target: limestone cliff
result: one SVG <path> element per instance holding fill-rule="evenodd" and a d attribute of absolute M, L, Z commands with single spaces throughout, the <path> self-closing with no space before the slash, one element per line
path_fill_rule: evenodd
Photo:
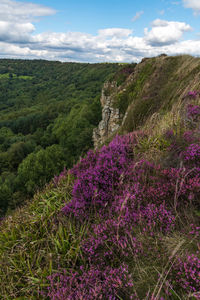
<path fill-rule="evenodd" d="M 97 128 L 94 129 L 93 133 L 93 137 L 94 147 L 96 148 L 104 143 L 106 139 L 108 139 L 110 135 L 111 135 L 116 132 L 120 125 L 123 115 L 119 113 L 119 108 L 117 108 L 113 107 L 114 101 L 114 95 L 116 94 L 117 90 L 117 86 L 116 82 L 106 82 L 103 87 L 101 96 L 100 100 L 102 108 L 102 119 Z"/>

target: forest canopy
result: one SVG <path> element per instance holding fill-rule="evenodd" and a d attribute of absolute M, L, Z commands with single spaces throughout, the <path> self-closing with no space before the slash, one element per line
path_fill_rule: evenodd
<path fill-rule="evenodd" d="M 37 189 L 44 186 L 52 177 L 62 171 L 64 167 L 70 168 L 74 162 L 92 146 L 92 131 L 101 119 L 100 94 L 103 83 L 115 74 L 121 66 L 117 64 L 100 64 L 66 63 L 37 60 L 18 60 L 0 59 L 0 66 L 0 215 L 4 215 L 9 210 L 21 205 L 27 199 L 32 196 Z"/>

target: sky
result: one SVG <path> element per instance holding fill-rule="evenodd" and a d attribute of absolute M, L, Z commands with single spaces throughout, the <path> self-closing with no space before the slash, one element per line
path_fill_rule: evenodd
<path fill-rule="evenodd" d="M 92 63 L 97 62 L 139 62 L 142 58 L 156 56 L 164 53 L 170 55 L 189 54 L 195 56 L 200 56 L 200 0 L 69 0 L 25 0 L 21 1 L 7 0 L 0 0 L 0 58 L 38 59 L 57 60 L 61 61 L 88 62 Z"/>

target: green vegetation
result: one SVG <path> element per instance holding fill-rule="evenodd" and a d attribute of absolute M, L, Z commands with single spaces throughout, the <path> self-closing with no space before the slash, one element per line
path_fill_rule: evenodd
<path fill-rule="evenodd" d="M 142 92 L 143 87 L 144 89 L 145 82 L 150 76 L 153 72 L 154 71 L 153 67 L 153 63 L 152 60 L 149 64 L 149 62 L 146 63 L 144 67 L 142 67 L 138 75 L 137 79 L 132 82 L 124 92 L 122 91 L 121 93 L 117 94 L 115 101 L 115 107 L 118 107 L 120 111 L 120 113 L 125 113 L 127 109 L 129 104 L 136 101 L 134 100 L 138 97 L 139 97 Z"/>
<path fill-rule="evenodd" d="M 125 136 L 117 136 L 110 144 L 95 152 L 91 151 L 72 169 L 57 176 L 25 206 L 18 209 L 1 222 L 0 241 L 0 296 L 4 299 L 54 299 L 58 300 L 79 299 L 99 300 L 101 295 L 106 299 L 112 295 L 115 299 L 136 300 L 159 299 L 180 300 L 199 300 L 199 273 L 200 269 L 199 244 L 199 216 L 200 176 L 199 172 L 200 160 L 200 143 L 199 136 L 200 114 L 200 91 L 196 97 L 186 97 L 182 107 L 181 124 L 181 131 L 177 127 L 176 118 L 171 125 L 171 129 L 160 134 L 135 131 Z M 35 169 L 34 163 L 37 164 L 37 157 L 24 171 L 36 173 L 42 163 Z M 47 148 L 50 156 L 56 145 Z"/>
<path fill-rule="evenodd" d="M 51 99 L 50 109 L 47 102 L 34 102 L 15 111 L 8 105 L 4 118 L 1 110 L 3 125 L 0 130 L 1 151 L 0 155 L 2 208 L 12 199 L 9 208 L 15 208 L 38 189 L 33 198 L 23 206 L 11 211 L 0 222 L 0 298 L 8 300 L 39 299 L 55 300 L 80 299 L 167 300 L 199 300 L 199 278 L 200 266 L 199 245 L 200 229 L 199 225 L 200 209 L 200 126 L 200 60 L 188 56 L 170 57 L 163 56 L 146 60 L 133 68 L 123 81 L 121 86 L 113 87 L 111 96 L 115 96 L 117 106 L 121 108 L 123 113 L 127 112 L 127 118 L 120 128 L 121 133 L 130 132 L 116 137 L 101 149 L 86 152 L 92 144 L 91 139 L 92 130 L 100 117 L 99 94 L 92 98 L 75 99 L 64 102 Z M 53 175 L 58 175 L 64 164 L 70 168 L 81 155 L 85 155 L 69 170 L 65 170 L 50 181 Z M 107 76 L 113 79 L 118 77 L 117 73 Z M 124 94 L 123 101 L 118 95 Z M 79 96 L 85 95 L 82 89 Z M 23 82 L 32 83 L 34 79 Z M 50 95 L 50 87 L 46 93 Z M 94 66 L 88 65 L 89 70 Z M 86 93 L 91 92 L 89 87 Z"/>
<path fill-rule="evenodd" d="M 92 146 L 92 131 L 101 119 L 101 109 L 99 99 L 103 82 L 121 67 L 117 64 L 87 64 L 52 62 L 37 60 L 13 60 L 1 59 L 0 64 L 0 215 L 4 215 L 6 211 L 14 208 L 24 203 L 25 199 L 31 197 L 37 189 L 43 187 L 54 175 L 59 173 L 64 167 L 70 168 L 76 160 Z"/>
<path fill-rule="evenodd" d="M 33 201 L 28 205 L 21 209 L 17 209 L 14 215 L 9 216 L 7 220 L 10 230 L 3 231 L 1 226 L 0 241 L 0 254 L 1 260 L 0 283 L 0 297 L 4 299 L 17 299 L 17 297 L 24 297 L 30 299 L 36 299 L 34 296 L 38 295 L 39 287 L 45 287 L 46 283 L 46 277 L 56 270 L 57 263 L 64 267 L 65 264 L 70 264 L 70 262 L 75 260 L 79 252 L 79 246 L 80 240 L 85 233 L 84 225 L 81 226 L 79 233 L 72 223 L 70 225 L 66 219 L 58 219 L 57 214 L 62 207 L 64 202 L 71 198 L 72 181 L 69 176 L 65 181 L 63 181 L 59 188 L 54 188 L 52 184 L 47 187 L 42 193 L 36 195 Z M 4 284 L 9 281 L 9 286 Z M 12 269 L 12 276 L 10 272 Z"/>
<path fill-rule="evenodd" d="M 155 113 L 161 116 L 165 116 L 168 112 L 172 111 L 172 107 L 181 101 L 184 97 L 187 90 L 198 89 L 199 86 L 198 77 L 200 73 L 199 62 L 200 62 L 199 58 L 195 58 L 185 55 L 183 56 L 170 57 L 164 56 L 145 59 L 134 68 L 134 72 L 130 79 L 129 77 L 123 85 L 121 91 L 113 93 L 114 100 L 114 106 L 118 108 L 123 115 L 127 112 L 127 117 L 121 129 L 120 133 L 129 132 L 135 129 L 138 129 L 144 125 Z"/>
<path fill-rule="evenodd" d="M 34 76 L 21 75 L 17 75 L 13 73 L 3 73 L 5 74 L 0 74 L 0 79 L 4 78 L 11 79 L 17 79 L 15 78 L 19 79 L 23 79 L 26 80 L 34 78 L 32 77 Z"/>

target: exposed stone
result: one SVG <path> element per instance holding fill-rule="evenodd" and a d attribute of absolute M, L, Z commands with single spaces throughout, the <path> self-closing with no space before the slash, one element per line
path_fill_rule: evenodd
<path fill-rule="evenodd" d="M 118 129 L 122 120 L 122 116 L 120 116 L 120 113 L 118 108 L 114 108 L 113 105 L 114 99 L 114 95 L 117 91 L 117 86 L 115 82 L 106 82 L 103 87 L 101 96 L 100 100 L 102 107 L 102 119 L 97 128 L 94 129 L 93 133 L 93 137 L 94 147 L 96 148 L 103 144 L 108 137 L 112 134 Z"/>

